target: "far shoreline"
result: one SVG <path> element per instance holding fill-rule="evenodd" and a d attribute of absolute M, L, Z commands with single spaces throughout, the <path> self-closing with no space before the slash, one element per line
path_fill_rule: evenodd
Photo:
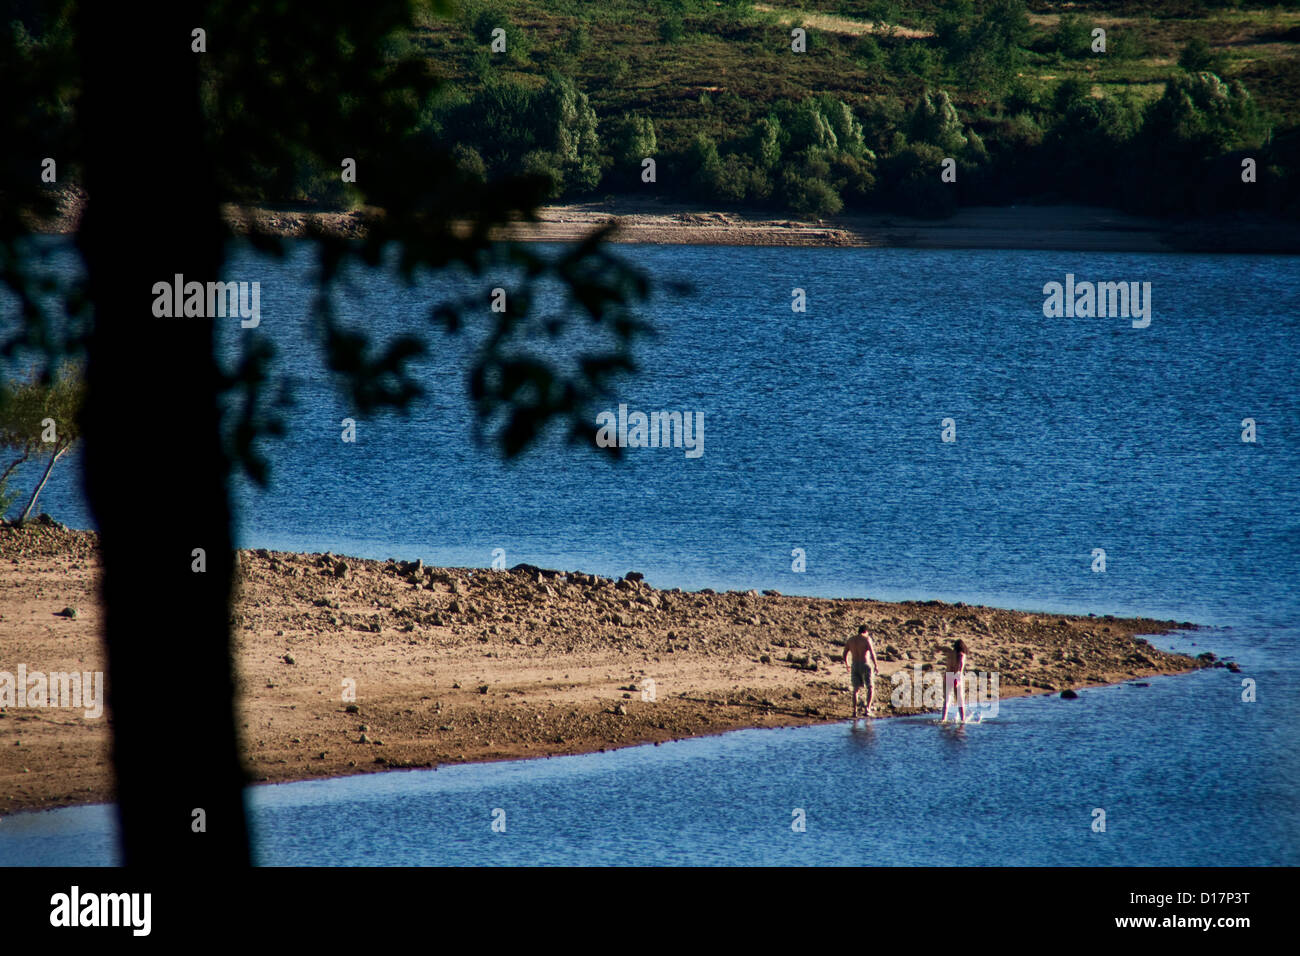
<path fill-rule="evenodd" d="M 1067 252 L 1264 254 L 1300 255 L 1300 223 L 1252 212 L 1212 218 L 1160 219 L 1129 214 L 1115 209 L 1060 202 L 961 207 L 949 218 L 927 219 L 881 213 L 853 213 L 809 222 L 765 209 L 700 205 L 623 195 L 595 201 L 554 204 L 537 209 L 535 220 L 517 222 L 493 231 L 493 239 L 565 243 L 578 242 L 599 228 L 614 225 L 609 241 L 620 244 L 753 246 L 799 248 L 902 248 L 936 250 L 1033 250 Z M 232 234 L 301 238 L 317 232 L 338 238 L 359 239 L 366 235 L 368 218 L 383 214 L 374 209 L 332 210 L 305 204 L 224 205 L 223 218 Z M 88 199 L 83 191 L 73 188 L 59 194 L 59 212 L 49 221 L 32 224 L 36 232 L 67 234 L 77 230 Z"/>

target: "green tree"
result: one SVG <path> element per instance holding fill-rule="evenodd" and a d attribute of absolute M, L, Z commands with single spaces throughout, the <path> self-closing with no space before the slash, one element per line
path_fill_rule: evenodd
<path fill-rule="evenodd" d="M 813 155 L 804 157 L 799 168 L 781 170 L 779 185 L 783 200 L 788 207 L 799 216 L 812 219 L 836 215 L 843 208 L 843 200 L 827 180 L 831 168 L 824 158 Z"/>
<path fill-rule="evenodd" d="M 484 5 L 476 3 L 470 3 L 463 8 L 462 15 L 469 24 L 472 35 L 481 48 L 487 48 L 493 40 L 493 32 L 498 29 L 504 31 L 506 55 L 517 62 L 527 61 L 527 41 L 525 33 L 513 22 L 505 10 L 495 5 Z"/>
<path fill-rule="evenodd" d="M 538 119 L 538 142 L 554 156 L 554 166 L 560 176 L 555 192 L 569 190 L 587 191 L 596 187 L 601 177 L 600 147 L 597 116 L 586 94 L 577 89 L 572 79 L 553 72 L 548 76 L 546 85 L 533 101 L 532 107 Z"/>
<path fill-rule="evenodd" d="M 781 121 L 773 114 L 756 120 L 749 133 L 747 142 L 745 147 L 759 169 L 770 171 L 780 162 L 783 149 L 783 133 Z"/>
<path fill-rule="evenodd" d="M 1154 149 L 1161 148 L 1185 156 L 1205 157 L 1244 147 L 1260 146 L 1268 137 L 1271 130 L 1270 120 L 1239 81 L 1225 82 L 1212 73 L 1201 73 L 1193 76 L 1177 77 L 1168 81 L 1163 95 L 1148 107 L 1143 127 L 1143 135 Z"/>
<path fill-rule="evenodd" d="M 1064 110 L 1045 138 L 1043 155 L 1049 167 L 1055 170 L 1059 188 L 1074 198 L 1089 201 L 1114 189 L 1114 183 L 1122 181 L 1132 160 L 1131 153 L 1132 139 L 1136 135 L 1140 114 L 1112 98 L 1100 99 L 1082 94 L 1061 98 L 1065 103 Z"/>
<path fill-rule="evenodd" d="M 945 58 L 969 86 L 1002 87 L 1011 80 L 1016 70 L 1024 61 L 1024 46 L 1031 35 L 1027 9 L 1023 0 L 991 0 L 981 5 L 977 14 L 970 0 L 947 0 L 936 22 L 936 41 L 945 52 Z"/>
<path fill-rule="evenodd" d="M 816 99 L 810 98 L 799 103 L 784 119 L 783 126 L 789 137 L 789 150 L 796 151 L 817 148 L 835 150 L 839 148 L 839 141 L 834 125 L 822 111 Z"/>
<path fill-rule="evenodd" d="M 1074 107 L 1090 98 L 1090 85 L 1083 80 L 1073 77 L 1067 77 L 1059 82 L 1052 92 L 1052 103 L 1053 111 L 1059 116 L 1063 116 Z"/>
<path fill-rule="evenodd" d="M 681 16 L 675 13 L 671 13 L 660 21 L 658 28 L 659 39 L 666 43 L 676 43 L 681 41 L 685 35 L 684 23 Z"/>
<path fill-rule="evenodd" d="M 960 152 L 967 146 L 967 137 L 956 109 L 947 93 L 941 90 L 933 94 L 927 89 L 918 100 L 907 119 L 905 130 L 907 139 L 915 143 L 928 143 L 937 146 L 950 155 Z"/>
<path fill-rule="evenodd" d="M 630 113 L 623 116 L 612 144 L 612 153 L 618 162 L 639 167 L 643 158 L 652 157 L 657 153 L 657 142 L 654 124 L 652 118 Z"/>
<path fill-rule="evenodd" d="M 823 94 L 815 99 L 817 108 L 834 135 L 837 149 L 841 152 L 860 157 L 865 148 L 863 126 L 848 105 L 828 94 Z"/>
<path fill-rule="evenodd" d="M 1128 202 L 1139 209 L 1159 213 L 1196 211 L 1212 213 L 1220 192 L 1205 189 L 1207 165 L 1231 151 L 1261 148 L 1271 137 L 1271 122 L 1238 80 L 1226 83 L 1211 72 L 1176 77 L 1167 82 L 1163 95 L 1148 106 L 1134 144 L 1130 164 L 1138 174 L 1128 183 Z"/>
<path fill-rule="evenodd" d="M 572 79 L 551 71 L 542 87 L 535 89 L 514 78 L 491 77 L 471 99 L 447 104 L 445 113 L 435 110 L 417 121 L 427 145 L 436 150 L 438 132 L 449 142 L 474 150 L 482 159 L 488 179 L 513 178 L 522 173 L 547 182 L 545 194 L 549 198 L 570 190 L 583 191 L 593 189 L 601 179 L 601 159 L 597 117 L 585 93 L 578 90 Z"/>
<path fill-rule="evenodd" d="M 703 133 L 697 133 L 692 139 L 684 157 L 685 166 L 689 176 L 690 187 L 693 193 L 703 198 L 711 198 L 715 184 L 721 173 L 721 160 L 716 142 Z"/>
<path fill-rule="evenodd" d="M 1221 73 L 1224 65 L 1224 57 L 1213 49 L 1204 38 L 1198 36 L 1190 40 L 1181 51 L 1178 64 L 1181 68 L 1192 74 L 1203 72 Z"/>
<path fill-rule="evenodd" d="M 1051 42 L 1061 57 L 1076 59 L 1091 55 L 1091 28 L 1087 21 L 1072 13 L 1063 13 L 1060 18 Z"/>
<path fill-rule="evenodd" d="M 79 417 L 85 394 L 85 383 L 79 369 L 69 367 L 61 370 L 47 382 L 35 375 L 29 381 L 0 385 L 0 445 L 15 455 L 0 475 L 0 488 L 4 488 L 18 467 L 32 458 L 48 455 L 44 469 L 17 521 L 21 525 L 30 517 L 55 465 L 81 439 Z M 12 500 L 0 512 L 1 517 L 6 511 Z"/>
<path fill-rule="evenodd" d="M 903 146 L 882 159 L 879 168 L 880 183 L 889 206 L 896 211 L 910 215 L 939 218 L 952 214 L 956 207 L 954 185 L 942 183 L 939 174 L 945 151 L 930 143 L 917 143 Z"/>

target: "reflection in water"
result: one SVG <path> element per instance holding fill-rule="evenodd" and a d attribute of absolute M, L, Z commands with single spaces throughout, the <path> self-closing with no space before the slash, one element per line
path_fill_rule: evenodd
<path fill-rule="evenodd" d="M 1278 692 L 1253 704 L 1241 704 L 1237 677 L 1222 669 L 1150 680 L 1144 689 L 1125 686 L 1085 690 L 1075 702 L 1042 696 L 1004 701 L 998 719 L 979 724 L 939 725 L 935 714 L 777 730 L 761 729 L 582 756 L 388 773 L 250 788 L 248 797 L 258 862 L 267 865 L 753 865 L 932 865 L 1294 865 L 1300 862 L 1300 806 L 1278 795 L 1296 793 L 1297 770 L 1281 701 L 1300 690 L 1290 669 L 1257 665 L 1252 672 Z M 101 806 L 11 817 L 0 824 L 0 864 L 112 862 L 113 815 Z M 1103 839 L 1091 830 L 1090 809 L 1103 804 L 1121 811 Z M 1234 748 L 1189 746 L 1229 723 Z M 1213 644 L 1222 651 L 1260 635 L 1236 633 Z M 807 830 L 792 832 L 791 813 L 804 810 Z M 507 829 L 492 831 L 497 809 L 504 811 Z M 960 833 L 960 859 L 953 860 L 952 833 Z M 1179 733 L 1170 733 L 1170 713 L 1180 713 Z M 863 840 L 862 821 L 873 821 L 869 842 Z"/>
<path fill-rule="evenodd" d="M 876 737 L 874 722 L 873 718 L 858 718 L 849 722 L 849 733 L 846 739 L 850 743 L 850 752 L 871 752 L 874 748 Z"/>

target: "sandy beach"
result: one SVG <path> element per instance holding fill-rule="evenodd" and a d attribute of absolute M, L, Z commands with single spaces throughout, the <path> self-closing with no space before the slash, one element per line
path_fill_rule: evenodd
<path fill-rule="evenodd" d="M 819 247 L 861 247 L 937 249 L 1026 249 L 1092 252 L 1227 252 L 1300 253 L 1300 224 L 1247 215 L 1230 219 L 1171 221 L 1135 216 L 1110 209 L 1072 205 L 1027 205 L 961 208 L 948 219 L 923 219 L 889 215 L 845 215 L 809 222 L 757 209 L 719 210 L 651 199 L 618 198 L 613 201 L 547 206 L 538 210 L 535 222 L 521 222 L 497 231 L 495 237 L 538 242 L 574 242 L 613 222 L 612 242 L 625 243 Z M 365 234 L 365 213 L 315 213 L 289 209 L 227 209 L 227 221 L 237 233 L 253 229 L 284 236 L 302 236 L 312 227 L 354 239 Z"/>
<path fill-rule="evenodd" d="M 891 674 L 941 668 L 943 646 L 960 636 L 973 648 L 969 669 L 999 674 L 1001 698 L 1111 684 L 1212 666 L 1193 656 L 1191 624 L 1156 620 L 1046 614 L 939 603 L 817 599 L 768 593 L 659 590 L 648 582 L 522 567 L 509 571 L 446 568 L 327 555 L 243 551 L 240 555 L 233 628 L 244 755 L 251 781 L 285 781 L 454 763 L 580 753 L 755 727 L 810 724 L 849 719 L 850 698 L 841 645 L 861 622 L 872 628 L 881 663 L 874 714 L 880 718 L 929 708 L 893 705 Z M 103 670 L 97 535 L 36 522 L 22 529 L 0 525 L 0 672 Z M 94 720 L 75 708 L 9 707 L 0 710 L 0 813 L 113 799 L 110 757 L 111 710 Z M 1163 653 L 1138 637 L 1174 631 L 1189 655 Z M 159 720 L 183 719 L 183 703 L 160 710 Z M 180 755 L 159 754 L 159 768 Z"/>

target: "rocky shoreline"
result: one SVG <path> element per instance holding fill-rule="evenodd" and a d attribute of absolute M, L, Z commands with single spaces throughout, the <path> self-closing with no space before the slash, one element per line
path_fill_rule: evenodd
<path fill-rule="evenodd" d="M 841 645 L 861 622 L 872 628 L 883 669 L 876 686 L 876 717 L 928 710 L 890 700 L 893 672 L 936 673 L 944 645 L 961 636 L 972 648 L 970 669 L 999 674 L 1001 697 L 1052 694 L 1225 664 L 1159 650 L 1139 637 L 1176 631 L 1190 640 L 1192 624 L 1147 619 L 1043 614 L 929 601 L 893 603 L 863 599 L 821 599 L 768 593 L 659 590 L 632 573 L 619 580 L 522 566 L 505 572 L 259 550 L 240 552 L 232 626 L 245 759 L 251 781 L 275 782 L 442 764 L 580 753 L 755 727 L 801 725 L 848 719 L 850 698 Z M 0 525 L 0 669 L 102 670 L 97 535 L 37 522 L 21 529 Z M 67 708 L 6 708 L 0 712 L 0 813 L 113 799 L 108 715 L 95 721 Z"/>
<path fill-rule="evenodd" d="M 820 247 L 890 247 L 932 249 L 1040 249 L 1070 251 L 1140 252 L 1300 253 L 1300 224 L 1256 214 L 1178 221 L 1139 217 L 1108 208 L 1058 204 L 962 208 L 947 219 L 923 219 L 882 214 L 850 214 L 812 222 L 784 217 L 763 209 L 719 209 L 652 198 L 622 196 L 603 201 L 552 205 L 537 210 L 535 221 L 522 221 L 497 229 L 494 238 L 541 242 L 577 242 L 604 225 L 616 224 L 610 240 L 619 243 Z M 318 233 L 345 239 L 364 238 L 370 217 L 383 214 L 376 210 L 327 210 L 307 204 L 268 206 L 223 206 L 223 218 L 234 235 L 260 234 L 296 239 Z M 74 187 L 59 192 L 57 214 L 48 221 L 31 224 L 38 231 L 52 233 L 74 232 L 85 210 L 86 192 Z"/>

